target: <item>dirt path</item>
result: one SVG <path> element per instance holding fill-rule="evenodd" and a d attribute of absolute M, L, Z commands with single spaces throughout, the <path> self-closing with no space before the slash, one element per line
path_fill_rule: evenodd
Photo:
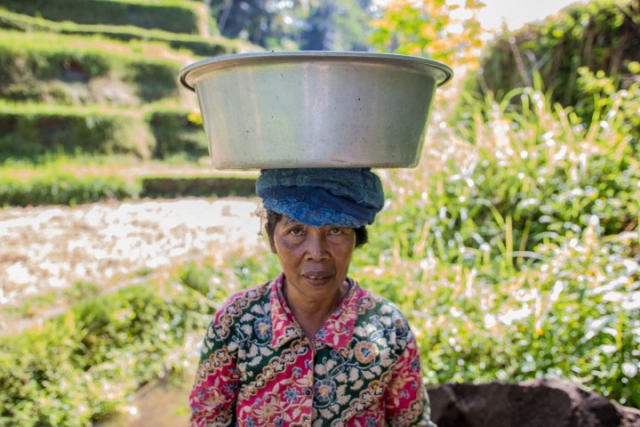
<path fill-rule="evenodd" d="M 122 286 L 138 279 L 170 272 L 172 266 L 190 261 L 218 262 L 233 256 L 251 254 L 266 248 L 258 234 L 260 223 L 255 214 L 258 199 L 186 199 L 178 200 L 100 203 L 75 207 L 50 207 L 12 208 L 0 211 L 0 310 L 19 306 L 34 296 L 41 296 L 72 288 L 78 282 L 90 282 L 105 288 Z M 16 328 L 15 320 L 9 322 L 0 315 L 0 335 Z M 49 312 L 55 314 L 56 310 L 51 306 Z"/>

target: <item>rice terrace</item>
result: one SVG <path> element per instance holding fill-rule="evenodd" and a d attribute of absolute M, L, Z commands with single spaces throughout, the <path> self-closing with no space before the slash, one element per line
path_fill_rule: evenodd
<path fill-rule="evenodd" d="M 418 345 L 422 381 L 430 396 L 432 420 L 439 426 L 519 425 L 640 426 L 640 1 L 596 0 L 575 3 L 544 19 L 513 30 L 487 31 L 476 18 L 484 6 L 480 1 L 392 0 L 383 4 L 366 0 L 292 2 L 199 0 L 0 0 L 0 427 L 132 427 L 189 425 L 189 396 L 206 328 L 231 295 L 275 279 L 282 269 L 270 246 L 255 189 L 260 170 L 215 170 L 196 94 L 181 86 L 177 76 L 184 67 L 205 59 L 228 55 L 298 51 L 385 52 L 444 62 L 454 70 L 454 79 L 437 91 L 419 164 L 414 168 L 375 168 L 384 188 L 384 205 L 368 231 L 368 244 L 354 250 L 349 272 L 366 289 L 391 301 L 405 316 Z"/>

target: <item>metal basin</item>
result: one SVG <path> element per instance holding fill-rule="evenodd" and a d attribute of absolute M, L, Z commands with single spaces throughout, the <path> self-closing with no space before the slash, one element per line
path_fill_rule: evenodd
<path fill-rule="evenodd" d="M 452 77 L 452 70 L 444 64 L 420 58 L 391 54 L 304 51 L 300 52 L 255 53 L 212 58 L 191 65 L 180 71 L 179 79 L 184 86 L 196 91 L 214 166 L 220 169 L 257 169 L 311 167 L 364 167 L 387 168 L 415 167 L 419 160 L 435 89 Z"/>

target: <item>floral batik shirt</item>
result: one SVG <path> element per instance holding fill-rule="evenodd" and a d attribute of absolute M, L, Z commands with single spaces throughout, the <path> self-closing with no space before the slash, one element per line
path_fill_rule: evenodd
<path fill-rule="evenodd" d="M 308 427 L 331 426 L 434 426 L 429 419 L 429 405 L 422 378 L 417 344 L 406 320 L 397 307 L 388 301 L 365 290 L 349 279 L 350 289 L 343 301 L 310 342 L 293 316 L 282 294 L 283 275 L 278 279 L 236 294 L 218 311 L 205 336 L 196 379 L 190 398 L 192 427 L 219 426 L 301 426 Z"/>

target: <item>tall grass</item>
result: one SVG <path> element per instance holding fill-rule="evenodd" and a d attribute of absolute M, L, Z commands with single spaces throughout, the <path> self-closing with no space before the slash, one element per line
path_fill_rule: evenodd
<path fill-rule="evenodd" d="M 384 247 L 383 241 L 392 239 L 397 254 L 403 258 L 419 258 L 427 247 L 433 248 L 438 257 L 455 262 L 459 261 L 462 249 L 466 250 L 462 259 L 476 259 L 477 250 L 488 250 L 493 259 L 500 259 L 508 264 L 520 258 L 512 255 L 534 250 L 539 244 L 581 235 L 594 214 L 598 219 L 603 233 L 609 235 L 633 229 L 637 221 L 640 203 L 637 199 L 640 171 L 630 145 L 631 137 L 621 131 L 615 108 L 609 111 L 603 119 L 586 128 L 571 111 L 549 103 L 542 92 L 531 89 L 511 93 L 521 99 L 523 111 L 515 111 L 508 98 L 498 104 L 489 98 L 469 114 L 466 122 L 458 123 L 455 129 L 446 129 L 431 137 L 435 144 L 425 150 L 426 157 L 418 169 L 384 173 L 389 202 L 386 213 L 379 220 L 381 240 L 373 249 L 376 256 L 381 254 L 375 247 Z"/>
<path fill-rule="evenodd" d="M 162 285 L 149 283 L 127 288 L 112 294 L 100 296 L 80 303 L 64 315 L 44 323 L 42 327 L 16 336 L 0 337 L 0 427 L 25 427 L 46 426 L 85 427 L 126 403 L 127 396 L 135 391 L 139 385 L 165 374 L 169 369 L 181 369 L 180 358 L 176 352 L 183 344 L 188 334 L 196 328 L 205 327 L 213 307 L 194 292 L 178 284 Z"/>
<path fill-rule="evenodd" d="M 457 129 L 443 129 L 434 137 L 441 148 L 429 147 L 422 165 L 416 170 L 383 173 L 388 198 L 387 207 L 372 228 L 370 246 L 355 257 L 356 275 L 363 285 L 392 299 L 407 313 L 419 339 L 426 380 L 431 383 L 458 381 L 478 382 L 495 379 L 516 381 L 545 376 L 563 377 L 628 405 L 640 407 L 640 391 L 634 385 L 640 364 L 640 304 L 638 216 L 640 193 L 640 169 L 614 107 L 586 128 L 570 110 L 552 104 L 540 90 L 524 89 L 510 94 L 521 99 L 522 110 L 515 110 L 508 98 L 499 104 L 490 98 L 478 106 Z"/>
<path fill-rule="evenodd" d="M 525 89 L 509 94 L 519 99 L 520 110 L 507 100 L 498 102 L 488 98 L 469 112 L 466 119 L 451 126 L 437 124 L 419 169 L 380 172 L 385 184 L 388 203 L 370 230 L 370 244 L 354 254 L 352 275 L 361 285 L 394 301 L 408 317 L 419 342 L 426 383 L 464 382 L 495 380 L 517 381 L 546 376 L 565 378 L 626 405 L 640 407 L 640 388 L 636 386 L 640 368 L 640 236 L 638 225 L 640 194 L 640 169 L 624 124 L 620 123 L 615 103 L 609 103 L 587 127 L 570 110 L 552 104 L 541 90 Z M 115 408 L 126 393 L 166 368 L 165 358 L 184 343 L 185 332 L 202 326 L 219 303 L 238 288 L 256 285 L 274 277 L 280 267 L 270 253 L 229 263 L 224 270 L 191 267 L 179 273 L 179 281 L 188 288 L 137 287 L 109 299 L 92 300 L 30 334 L 0 340 L 0 388 L 9 392 L 0 395 L 0 425 L 56 425 L 81 426 Z"/>

